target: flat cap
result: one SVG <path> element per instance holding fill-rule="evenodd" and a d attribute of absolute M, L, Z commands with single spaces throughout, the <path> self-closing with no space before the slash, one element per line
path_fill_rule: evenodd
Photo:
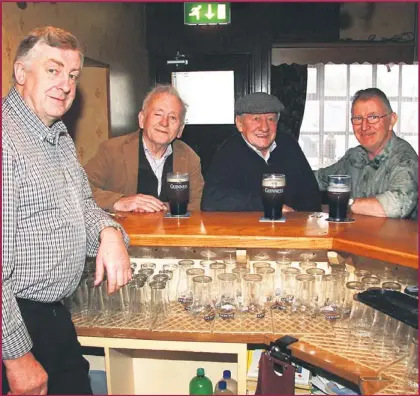
<path fill-rule="evenodd" d="M 235 104 L 235 115 L 248 114 L 256 114 L 277 113 L 284 109 L 283 105 L 278 98 L 272 95 L 262 92 L 256 92 L 242 97 L 237 100 Z"/>

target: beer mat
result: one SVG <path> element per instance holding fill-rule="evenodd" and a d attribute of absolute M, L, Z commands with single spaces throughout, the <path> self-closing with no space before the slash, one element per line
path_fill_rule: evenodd
<path fill-rule="evenodd" d="M 164 218 L 175 218 L 173 219 L 178 218 L 176 219 L 184 218 L 188 218 L 190 217 L 190 213 L 188 212 L 184 215 L 173 215 L 168 212 L 166 214 L 165 212 Z"/>
<path fill-rule="evenodd" d="M 283 216 L 282 218 L 275 220 L 271 220 L 264 217 L 261 217 L 259 220 L 259 222 L 286 222 L 286 218 Z"/>
<path fill-rule="evenodd" d="M 355 219 L 349 218 L 344 219 L 346 220 L 339 221 L 328 218 L 324 219 L 328 222 L 335 223 L 350 223 L 355 221 Z"/>

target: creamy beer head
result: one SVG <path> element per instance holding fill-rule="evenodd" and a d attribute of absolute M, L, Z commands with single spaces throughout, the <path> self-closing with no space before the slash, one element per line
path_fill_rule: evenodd
<path fill-rule="evenodd" d="M 181 182 L 185 182 L 189 181 L 189 175 L 188 173 L 184 173 L 175 172 L 171 173 L 168 173 L 167 176 L 167 181 L 170 182 L 177 183 Z"/>
<path fill-rule="evenodd" d="M 350 191 L 351 185 L 351 176 L 349 175 L 329 175 L 328 178 L 328 185 L 327 190 L 331 192 L 346 192 Z"/>
<path fill-rule="evenodd" d="M 327 190 L 330 192 L 334 192 L 338 193 L 343 192 L 349 192 L 350 190 L 350 186 L 345 184 L 344 184 L 331 183 L 330 185 L 329 183 Z"/>
<path fill-rule="evenodd" d="M 281 174 L 264 174 L 263 177 L 262 183 L 263 187 L 276 188 L 280 187 L 284 187 L 286 184 L 285 175 Z"/>

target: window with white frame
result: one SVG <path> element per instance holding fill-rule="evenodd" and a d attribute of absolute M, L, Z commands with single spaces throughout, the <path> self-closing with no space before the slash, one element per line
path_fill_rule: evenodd
<path fill-rule="evenodd" d="M 382 90 L 388 96 L 393 110 L 398 116 L 398 121 L 394 128 L 395 133 L 400 137 L 406 139 L 418 153 L 418 64 L 411 65 L 399 64 L 384 65 L 380 64 L 317 64 L 308 66 L 308 77 L 305 110 L 299 138 L 299 143 L 311 166 L 315 170 L 321 167 L 325 167 L 339 160 L 349 148 L 357 146 L 358 142 L 353 133 L 350 117 L 351 98 L 357 90 L 372 87 L 376 87 Z"/>

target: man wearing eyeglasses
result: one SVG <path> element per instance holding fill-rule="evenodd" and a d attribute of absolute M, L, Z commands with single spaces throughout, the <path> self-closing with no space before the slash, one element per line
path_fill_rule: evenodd
<path fill-rule="evenodd" d="M 393 128 L 398 118 L 397 114 L 393 111 L 386 95 L 380 90 L 375 87 L 357 91 L 353 99 L 351 109 L 351 120 L 354 133 L 360 145 L 347 151 L 343 157 L 336 163 L 328 167 L 314 171 L 321 191 L 327 190 L 328 180 L 328 175 L 341 174 L 352 175 L 352 198 L 350 202 L 350 208 L 353 213 L 382 217 L 417 219 L 418 187 L 418 156 L 409 143 L 395 135 Z"/>

